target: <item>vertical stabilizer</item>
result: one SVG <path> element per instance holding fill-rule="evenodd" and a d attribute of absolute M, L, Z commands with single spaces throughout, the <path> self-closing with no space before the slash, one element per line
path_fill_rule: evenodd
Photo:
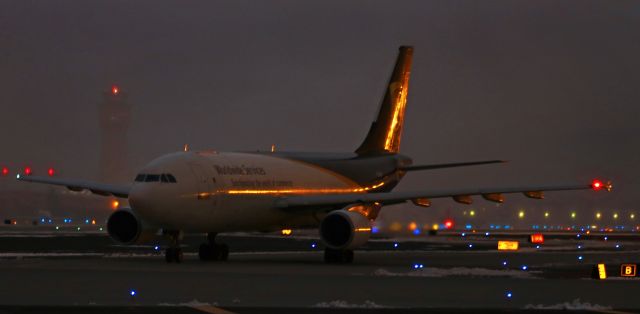
<path fill-rule="evenodd" d="M 367 136 L 356 152 L 361 155 L 391 153 L 398 153 L 399 151 L 408 92 L 408 88 L 413 51 L 413 47 L 401 45 L 395 66 L 385 92 L 383 100 L 377 118 L 372 124 Z"/>

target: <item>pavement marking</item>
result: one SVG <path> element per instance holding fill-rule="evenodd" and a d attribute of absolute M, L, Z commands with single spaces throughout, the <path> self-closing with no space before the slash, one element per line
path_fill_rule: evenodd
<path fill-rule="evenodd" d="M 203 312 L 207 313 L 216 314 L 236 314 L 236 313 L 228 311 L 218 307 L 207 305 L 199 305 L 197 306 L 190 306 L 190 308 Z"/>

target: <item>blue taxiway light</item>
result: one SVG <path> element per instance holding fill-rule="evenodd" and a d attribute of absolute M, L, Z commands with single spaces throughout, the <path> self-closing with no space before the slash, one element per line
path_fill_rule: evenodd
<path fill-rule="evenodd" d="M 413 232 L 414 235 L 420 235 L 421 231 L 418 229 L 414 229 Z"/>
<path fill-rule="evenodd" d="M 415 269 L 420 269 L 424 268 L 424 265 L 422 264 L 414 264 L 413 267 Z"/>
<path fill-rule="evenodd" d="M 524 272 L 525 271 L 529 268 L 525 265 L 522 265 L 521 268 Z"/>
<path fill-rule="evenodd" d="M 622 246 L 620 244 L 616 244 L 615 247 L 615 248 L 619 248 Z"/>
<path fill-rule="evenodd" d="M 379 232 L 379 227 L 375 226 L 373 226 L 371 232 L 374 233 L 374 234 Z"/>
<path fill-rule="evenodd" d="M 540 245 L 536 245 L 536 249 L 540 249 Z"/>
<path fill-rule="evenodd" d="M 461 236 L 464 237 L 466 236 L 466 233 L 462 233 Z"/>
<path fill-rule="evenodd" d="M 503 261 L 502 264 L 503 266 L 507 266 L 508 262 L 507 264 L 507 261 Z"/>
<path fill-rule="evenodd" d="M 311 246 L 311 248 L 316 248 L 317 244 L 316 246 L 316 243 L 312 243 Z"/>
<path fill-rule="evenodd" d="M 512 298 L 512 296 L 513 296 L 511 292 L 507 292 L 506 295 L 507 298 Z"/>
<path fill-rule="evenodd" d="M 485 236 L 489 236 L 491 234 L 489 232 L 485 232 Z"/>
<path fill-rule="evenodd" d="M 583 260 L 583 256 L 578 256 L 578 260 Z"/>
<path fill-rule="evenodd" d="M 578 249 L 582 249 L 582 245 L 578 245 L 577 248 Z"/>
<path fill-rule="evenodd" d="M 469 249 L 470 248 L 473 248 L 473 244 L 468 244 Z"/>
<path fill-rule="evenodd" d="M 394 248 L 398 248 L 399 244 L 398 243 L 394 243 L 393 246 Z"/>
<path fill-rule="evenodd" d="M 608 239 L 607 235 L 606 237 L 605 235 L 604 240 L 607 241 Z"/>
<path fill-rule="evenodd" d="M 154 245 L 154 250 L 157 251 L 161 248 L 157 245 L 155 247 Z"/>
<path fill-rule="evenodd" d="M 134 291 L 133 289 L 129 291 L 129 295 L 132 296 L 136 296 L 137 293 L 135 289 Z"/>

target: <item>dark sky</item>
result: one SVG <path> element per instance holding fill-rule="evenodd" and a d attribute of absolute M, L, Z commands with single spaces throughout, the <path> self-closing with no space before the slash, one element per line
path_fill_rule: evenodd
<path fill-rule="evenodd" d="M 95 179 L 98 172 L 99 143 L 98 110 L 102 92 L 115 83 L 128 92 L 135 114 L 128 145 L 132 165 L 139 166 L 161 154 L 179 150 L 185 142 L 195 149 L 238 150 L 267 150 L 273 142 L 282 150 L 327 151 L 353 151 L 361 141 L 379 105 L 399 44 L 416 46 L 402 150 L 420 164 L 500 158 L 510 160 L 510 164 L 409 174 L 399 189 L 510 185 L 590 181 L 595 176 L 613 179 L 618 191 L 607 195 L 584 192 L 548 193 L 546 201 L 533 203 L 520 196 L 510 196 L 508 207 L 531 206 L 562 209 L 632 211 L 639 207 L 640 148 L 638 144 L 640 108 L 640 2 L 630 1 L 236 1 L 0 1 L 0 162 L 13 167 L 55 165 L 64 176 Z M 440 208 L 457 209 L 455 202 L 445 200 L 434 203 Z M 478 199 L 479 206 L 494 206 Z"/>

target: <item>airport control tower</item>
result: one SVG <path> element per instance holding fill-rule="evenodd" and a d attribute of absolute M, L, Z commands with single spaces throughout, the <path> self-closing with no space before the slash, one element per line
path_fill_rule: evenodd
<path fill-rule="evenodd" d="M 103 93 L 103 101 L 100 105 L 101 148 L 100 157 L 100 169 L 101 181 L 115 183 L 126 182 L 131 181 L 128 163 L 128 140 L 127 135 L 130 122 L 131 110 L 132 106 L 127 101 L 127 94 L 115 85 Z"/>

